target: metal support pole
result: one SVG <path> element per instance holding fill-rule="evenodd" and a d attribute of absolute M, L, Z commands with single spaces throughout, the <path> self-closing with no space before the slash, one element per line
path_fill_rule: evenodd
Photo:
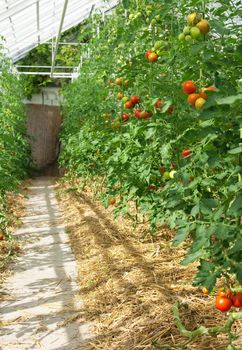
<path fill-rule="evenodd" d="M 37 24 L 37 32 L 39 33 L 40 29 L 40 20 L 39 5 L 39 1 L 37 1 L 36 4 L 36 8 Z M 40 36 L 38 33 L 37 39 L 38 37 L 38 46 L 40 43 Z"/>
<path fill-rule="evenodd" d="M 68 3 L 68 0 L 65 0 L 63 9 L 61 19 L 57 36 L 55 43 L 55 46 L 53 52 L 52 60 L 51 77 L 53 77 L 54 68 L 56 59 L 56 56 L 60 39 L 65 16 Z"/>

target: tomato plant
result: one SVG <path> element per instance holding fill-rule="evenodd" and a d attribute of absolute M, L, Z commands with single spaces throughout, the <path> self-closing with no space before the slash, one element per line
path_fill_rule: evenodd
<path fill-rule="evenodd" d="M 7 237 L 7 222 L 5 214 L 6 210 L 6 191 L 15 191 L 23 178 L 27 175 L 27 171 L 30 165 L 30 150 L 26 130 L 26 117 L 22 101 L 23 97 L 23 93 L 21 83 L 13 73 L 13 67 L 12 65 L 3 52 L 4 52 L 0 41 L 0 59 L 1 63 L 0 80 L 0 120 L 1 124 L 0 135 L 0 215 L 0 225 L 1 235 L 5 234 Z"/>
<path fill-rule="evenodd" d="M 174 4 L 163 1 L 153 2 L 148 15 L 146 7 L 151 1 L 122 1 L 104 23 L 101 16 L 97 15 L 90 19 L 89 30 L 92 34 L 88 43 L 80 48 L 83 61 L 79 78 L 64 89 L 61 164 L 69 170 L 67 177 L 81 178 L 85 181 L 101 181 L 103 185 L 98 196 L 104 201 L 111 196 L 116 197 L 115 215 L 129 212 L 131 202 L 135 202 L 139 212 L 148 218 L 152 235 L 158 225 L 166 224 L 176 231 L 172 246 L 177 246 L 185 241 L 189 248 L 181 264 L 186 265 L 198 260 L 198 268 L 193 284 L 206 287 L 210 293 L 217 280 L 222 277 L 242 283 L 242 238 L 241 234 L 242 198 L 241 164 L 242 149 L 240 131 L 242 124 L 241 110 L 242 84 L 238 77 L 238 69 L 241 65 L 242 46 L 239 40 L 242 28 L 235 24 L 238 13 L 235 6 L 228 1 L 218 0 L 218 7 L 212 6 L 212 1 L 196 2 L 182 0 L 178 9 L 174 12 Z M 128 123 L 120 123 L 118 116 L 122 116 L 125 108 L 131 109 L 135 106 L 126 96 L 139 96 L 140 101 Z M 155 63 L 148 61 L 151 54 L 158 56 Z M 123 93 L 125 100 L 117 100 L 117 93 Z M 177 39 L 184 29 L 185 40 Z M 149 186 L 156 187 L 157 191 L 147 191 Z M 100 24 L 100 33 L 96 34 L 96 25 Z M 190 29 L 195 26 L 202 33 L 198 38 L 198 30 Z M 85 119 L 80 126 L 80 115 Z M 230 13 L 229 21 L 225 13 Z M 95 162 L 95 168 L 89 166 Z M 142 15 L 136 16 L 137 11 Z"/>

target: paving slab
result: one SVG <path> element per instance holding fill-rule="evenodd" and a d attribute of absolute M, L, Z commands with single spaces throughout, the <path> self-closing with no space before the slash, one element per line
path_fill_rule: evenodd
<path fill-rule="evenodd" d="M 13 267 L 14 273 L 7 279 L 2 288 L 3 300 L 0 305 L 0 319 L 1 323 L 0 334 L 0 350 L 20 350 L 24 349 L 53 350 L 81 350 L 85 343 L 93 337 L 90 331 L 90 324 L 86 323 L 82 316 L 82 309 L 83 305 L 78 295 L 79 288 L 76 282 L 77 274 L 76 262 L 69 243 L 69 239 L 64 227 L 61 222 L 61 213 L 54 192 L 54 180 L 46 178 L 34 179 L 29 187 L 29 195 L 26 205 L 26 215 L 22 218 L 23 226 L 14 232 L 17 237 L 25 242 L 23 255 L 19 256 Z"/>

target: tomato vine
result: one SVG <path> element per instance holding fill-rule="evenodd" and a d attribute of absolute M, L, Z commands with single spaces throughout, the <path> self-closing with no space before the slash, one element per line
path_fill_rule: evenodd
<path fill-rule="evenodd" d="M 241 155 L 242 151 L 240 133 L 242 125 L 241 110 L 242 88 L 237 73 L 242 61 L 240 40 L 241 28 L 237 22 L 238 12 L 235 8 L 237 2 L 218 1 L 216 7 L 208 0 L 205 7 L 200 1 L 181 1 L 178 9 L 175 1 L 140 1 L 124 1 L 103 22 L 101 16 L 95 15 L 90 23 L 91 28 L 101 27 L 98 35 L 93 34 L 88 45 L 79 52 L 84 58 L 79 78 L 64 90 L 61 164 L 69 169 L 69 176 L 86 180 L 105 179 L 105 189 L 99 195 L 107 206 L 109 197 L 116 198 L 115 212 L 121 214 L 129 212 L 129 202 L 134 201 L 139 211 L 149 218 L 152 233 L 159 224 L 167 224 L 177 232 L 171 245 L 176 246 L 186 241 L 189 246 L 188 252 L 181 264 L 186 265 L 199 260 L 198 271 L 193 281 L 194 285 L 204 285 L 211 291 L 217 279 L 223 276 L 228 280 L 232 277 L 234 282 L 241 284 L 242 280 L 241 250 L 242 246 L 241 224 L 242 208 Z M 186 25 L 186 16 L 192 13 L 200 14 L 199 21 L 205 17 L 209 24 L 209 30 L 199 25 L 206 34 L 199 36 L 196 29 L 189 40 L 180 40 L 179 35 Z M 200 96 L 197 106 L 187 102 L 187 97 L 182 90 L 182 84 L 189 79 L 195 83 L 197 90 L 206 93 L 207 98 Z M 133 96 L 138 96 L 140 103 L 133 108 L 125 109 L 125 103 Z M 129 113 L 132 117 L 122 120 L 123 113 Z M 158 100 L 162 101 L 162 107 L 154 107 Z M 211 86 L 216 88 L 209 91 L 202 90 Z M 150 60 L 148 50 L 155 53 Z M 121 84 L 117 83 L 116 78 L 121 78 Z M 162 166 L 165 172 L 159 172 Z M 226 13 L 231 13 L 228 20 Z"/>
<path fill-rule="evenodd" d="M 4 53 L 3 44 L 0 44 L 0 59 L 1 63 L 0 76 L 0 120 L 1 124 L 0 135 L 0 231 L 3 236 L 8 236 L 6 214 L 6 193 L 9 191 L 15 191 L 24 177 L 25 177 L 30 166 L 30 148 L 27 135 L 26 126 L 26 118 L 23 103 L 22 104 L 23 94 L 22 87 L 19 80 L 17 79 L 17 75 L 13 73 L 14 67 Z"/>

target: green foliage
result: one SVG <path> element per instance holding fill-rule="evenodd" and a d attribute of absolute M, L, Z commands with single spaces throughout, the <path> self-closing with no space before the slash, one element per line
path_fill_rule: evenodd
<path fill-rule="evenodd" d="M 241 47 L 239 41 L 241 29 L 236 23 L 238 12 L 234 3 L 221 0 L 217 2 L 219 6 L 214 7 L 212 1 L 181 1 L 178 9 L 174 1 L 147 2 L 130 0 L 122 2 L 112 14 L 106 17 L 104 26 L 101 22 L 100 35 L 95 35 L 96 21 L 89 23 L 89 32 L 93 35 L 87 47 L 91 53 L 90 58 L 83 50 L 79 53 L 85 57 L 78 80 L 64 90 L 64 119 L 61 138 L 63 147 L 61 158 L 62 165 L 68 168 L 70 176 L 94 180 L 100 178 L 105 180 L 105 190 L 100 195 L 105 204 L 110 195 L 119 199 L 114 212 L 123 213 L 128 211 L 129 201 L 135 201 L 139 211 L 149 217 L 152 233 L 158 224 L 167 223 L 177 231 L 172 245 L 177 246 L 186 240 L 189 248 L 182 264 L 186 265 L 195 261 L 200 262 L 194 284 L 207 286 L 211 290 L 219 276 L 232 276 L 241 284 L 241 260 L 242 256 L 241 221 L 242 170 L 240 129 L 242 125 L 241 110 L 241 84 L 238 80 L 238 69 L 241 65 Z M 211 31 L 199 40 L 181 41 L 177 37 L 186 24 L 185 16 L 194 11 L 201 13 L 210 23 Z M 208 99 L 202 110 L 197 110 L 189 105 L 181 87 L 185 80 L 193 80 L 199 88 L 215 85 L 218 91 L 206 92 Z M 125 110 L 123 103 L 117 99 L 118 91 L 129 98 L 134 94 L 142 98 L 138 108 L 154 113 L 147 121 L 135 118 L 132 110 Z M 147 62 L 145 52 L 152 49 L 159 40 L 158 62 Z M 119 86 L 114 83 L 118 76 L 130 82 Z M 155 109 L 154 105 L 158 98 L 165 102 L 162 109 Z M 130 120 L 124 123 L 121 117 L 123 112 L 131 114 Z M 190 148 L 191 155 L 183 159 L 181 151 Z M 167 175 L 174 167 L 176 171 L 174 179 Z M 166 170 L 165 176 L 159 170 L 162 165 Z M 231 16 L 228 22 L 227 12 Z"/>
<path fill-rule="evenodd" d="M 27 170 L 29 166 L 30 153 L 30 149 L 27 138 L 26 131 L 26 120 L 24 108 L 22 102 L 23 94 L 20 82 L 17 78 L 11 71 L 13 68 L 10 63 L 4 55 L 0 45 L 0 60 L 1 64 L 0 83 L 0 122 L 1 126 L 0 131 L 0 230 L 6 233 L 6 221 L 4 213 L 4 200 L 7 191 L 14 191 L 17 187 L 22 179 L 27 175 Z"/>

